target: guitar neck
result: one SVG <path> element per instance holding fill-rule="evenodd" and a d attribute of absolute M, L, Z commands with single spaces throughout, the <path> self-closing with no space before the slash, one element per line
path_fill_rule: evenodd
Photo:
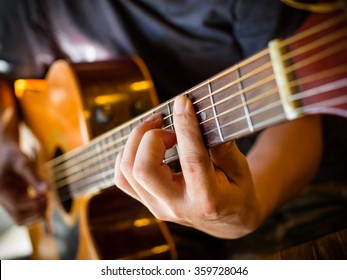
<path fill-rule="evenodd" d="M 336 16 L 319 15 L 314 18 L 314 23 L 308 21 L 307 26 L 286 40 L 270 42 L 268 48 L 229 68 L 183 93 L 193 102 L 197 118 L 200 124 L 201 132 L 207 148 L 213 147 L 222 143 L 246 136 L 281 122 L 295 119 L 307 114 L 331 113 L 347 117 L 347 58 L 345 54 L 347 43 L 346 15 L 343 13 Z M 86 145 L 51 161 L 47 163 L 47 168 L 51 170 L 52 177 L 57 188 L 68 186 L 73 197 L 77 197 L 89 191 L 96 191 L 113 186 L 113 173 L 115 157 L 123 148 L 131 131 L 145 119 L 153 114 L 161 114 L 163 118 L 163 129 L 174 130 L 173 119 L 173 98 L 148 112 L 94 139 Z M 178 159 L 177 147 L 172 147 L 166 154 L 163 160 L 168 163 Z"/>

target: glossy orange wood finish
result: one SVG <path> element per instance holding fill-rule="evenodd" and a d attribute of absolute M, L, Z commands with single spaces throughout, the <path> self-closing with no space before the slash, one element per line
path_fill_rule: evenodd
<path fill-rule="evenodd" d="M 37 139 L 36 143 L 36 159 L 41 176 L 49 182 L 50 178 L 49 171 L 41 169 L 43 163 L 55 157 L 57 151 L 68 152 L 89 142 L 92 138 L 131 116 L 127 107 L 129 100 L 140 105 L 141 109 L 147 110 L 150 108 L 142 108 L 143 104 L 151 107 L 157 104 L 158 100 L 152 87 L 145 89 L 147 96 L 141 87 L 149 83 L 150 76 L 140 60 L 136 59 L 128 62 L 124 61 L 119 65 L 114 65 L 109 63 L 92 65 L 86 64 L 72 65 L 65 61 L 58 61 L 53 64 L 44 80 L 17 80 L 15 86 L 16 93 L 24 116 L 25 122 Z M 96 197 L 100 197 L 93 205 L 93 210 L 97 210 L 99 205 L 104 204 L 103 194 L 98 192 L 90 193 L 73 199 L 71 209 L 67 212 L 63 207 L 56 191 L 53 186 L 48 195 L 49 203 L 47 214 L 47 220 L 37 224 L 30 229 L 34 259 L 60 259 L 61 255 L 54 236 L 52 223 L 53 217 L 57 212 L 65 227 L 78 228 L 77 249 L 74 259 L 99 259 L 104 257 L 98 247 L 97 242 L 106 242 L 102 247 L 107 247 L 107 240 L 102 240 L 93 238 L 91 229 L 95 226 L 89 220 L 101 220 L 98 216 L 94 218 L 90 210 L 89 204 Z M 153 246 L 154 252 L 149 249 L 141 253 L 142 247 L 129 249 L 130 253 L 122 255 L 111 253 L 118 248 L 107 248 L 112 252 L 107 252 L 107 257 L 127 258 L 136 257 L 155 258 L 162 256 L 166 258 L 175 258 L 175 252 L 173 242 L 164 223 L 158 221 L 153 232 L 153 226 L 139 229 L 147 232 L 146 236 L 157 236 L 159 230 L 163 235 L 163 239 L 167 245 L 161 246 Z M 110 118 L 110 122 L 97 128 L 93 113 L 100 104 L 100 100 L 104 103 L 105 99 L 110 101 L 106 108 L 111 107 L 116 110 L 124 110 L 119 114 Z M 118 214 L 115 212 L 107 213 L 103 212 L 102 215 L 109 215 L 108 222 L 114 222 L 113 216 Z M 99 99 L 95 89 L 107 91 L 99 93 L 103 100 Z M 164 248 L 164 252 L 155 253 L 155 248 Z M 134 224 L 133 217 L 129 217 L 129 225 Z M 103 228 L 107 230 L 111 225 L 103 223 Z M 119 71 L 112 77 L 108 72 Z M 149 244 L 155 244 L 159 240 L 152 240 Z M 132 96 L 132 91 L 141 94 Z M 117 238 L 126 238 L 123 234 Z M 136 239 L 132 243 L 136 246 Z"/>
<path fill-rule="evenodd" d="M 40 157 L 38 161 L 39 165 L 44 162 L 54 157 L 55 153 L 58 148 L 64 151 L 69 151 L 89 141 L 90 137 L 88 123 L 85 118 L 85 114 L 81 97 L 79 94 L 79 88 L 73 72 L 66 62 L 61 62 L 54 64 L 48 73 L 46 80 L 23 80 L 17 81 L 16 88 L 16 94 L 20 101 L 21 107 L 27 124 L 37 138 L 40 144 L 37 154 Z M 85 211 L 88 198 L 83 197 L 74 201 L 71 211 L 68 215 L 63 209 L 58 201 L 55 193 L 52 189 L 49 194 L 49 207 L 47 213 L 48 220 L 52 213 L 53 209 L 57 209 L 67 225 L 73 225 L 77 220 L 77 215 L 80 229 L 79 248 L 77 259 L 94 259 L 98 258 L 92 239 L 89 232 L 87 219 Z M 55 250 L 54 241 L 44 227 L 48 226 L 41 223 L 29 229 L 33 244 L 33 258 L 38 259 L 55 259 L 59 258 L 57 251 Z M 47 173 L 41 169 L 40 174 L 49 181 Z"/>

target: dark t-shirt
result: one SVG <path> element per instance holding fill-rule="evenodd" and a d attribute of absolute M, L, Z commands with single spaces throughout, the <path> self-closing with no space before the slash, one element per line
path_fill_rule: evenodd
<path fill-rule="evenodd" d="M 145 61 L 154 79 L 161 100 L 165 100 L 176 95 L 227 67 L 265 47 L 271 38 L 287 36 L 297 28 L 305 17 L 305 13 L 295 11 L 277 1 L 232 0 L 216 1 L 183 0 L 175 1 L 140 0 L 134 1 L 92 1 L 88 0 L 82 1 L 67 0 L 59 1 L 48 1 L 2 0 L 0 12 L 0 59 L 9 63 L 11 70 L 8 75 L 12 78 L 42 76 L 50 64 L 57 58 L 68 58 L 75 62 L 102 60 L 138 55 Z"/>
<path fill-rule="evenodd" d="M 306 16 L 306 13 L 296 11 L 278 1 L 233 0 L 203 1 L 196 0 L 164 1 L 148 0 L 126 1 L 94 1 L 90 0 L 80 1 L 73 0 L 49 1 L 2 0 L 0 10 L 0 61 L 5 62 L 10 70 L 7 74 L 12 81 L 19 78 L 42 77 L 53 61 L 59 58 L 69 59 L 74 62 L 106 60 L 137 55 L 144 60 L 153 78 L 160 101 L 164 101 L 182 92 L 226 68 L 266 47 L 270 39 L 277 37 L 286 37 L 298 28 Z M 240 149 L 246 152 L 252 144 L 254 136 L 239 142 Z"/>
<path fill-rule="evenodd" d="M 285 37 L 292 33 L 302 24 L 307 14 L 288 7 L 279 1 L 267 0 L 174 0 L 98 0 L 63 0 L 59 1 L 31 0 L 0 0 L 0 72 L 5 73 L 12 82 L 18 78 L 43 77 L 51 63 L 58 58 L 64 58 L 76 62 L 107 60 L 139 55 L 145 62 L 153 78 L 160 100 L 165 101 L 243 59 L 266 47 L 270 39 L 277 37 Z M 326 180 L 346 178 L 344 161 L 347 157 L 345 145 L 347 136 L 342 133 L 337 133 L 330 124 L 326 127 L 335 132 L 334 138 L 325 142 L 329 144 L 325 151 L 326 156 L 317 178 Z M 237 143 L 245 153 L 254 140 L 254 136 Z M 341 128 L 346 128 L 346 124 L 339 120 Z M 195 258 L 204 251 L 198 249 Z M 197 238 L 193 232 L 192 237 L 188 242 Z M 330 145 L 339 141 L 339 145 Z M 331 130 L 326 135 L 332 135 Z M 216 254 L 221 254 L 217 249 Z"/>

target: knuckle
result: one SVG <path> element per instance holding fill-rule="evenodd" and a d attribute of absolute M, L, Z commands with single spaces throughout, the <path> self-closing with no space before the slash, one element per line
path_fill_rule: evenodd
<path fill-rule="evenodd" d="M 201 172 L 209 168 L 211 163 L 210 161 L 206 161 L 206 160 L 205 156 L 198 153 L 185 153 L 182 155 L 180 155 L 181 160 L 183 168 L 192 173 L 196 173 Z"/>
<path fill-rule="evenodd" d="M 151 174 L 150 170 L 145 165 L 139 164 L 135 164 L 134 167 L 134 177 L 138 182 L 142 182 L 145 183 L 149 181 Z"/>
<path fill-rule="evenodd" d="M 132 162 L 128 160 L 125 158 L 123 158 L 120 164 L 120 171 L 124 176 L 128 174 L 132 171 L 133 166 Z"/>

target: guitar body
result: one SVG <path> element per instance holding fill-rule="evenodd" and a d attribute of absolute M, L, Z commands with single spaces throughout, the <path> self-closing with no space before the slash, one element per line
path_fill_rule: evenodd
<path fill-rule="evenodd" d="M 156 97 L 148 73 L 139 59 L 114 62 L 70 64 L 65 61 L 58 61 L 53 64 L 44 80 L 20 80 L 15 83 L 16 93 L 23 111 L 25 122 L 37 139 L 36 160 L 42 177 L 50 182 L 50 173 L 42 167 L 43 163 L 65 153 L 87 144 L 90 140 L 157 104 Z M 46 220 L 30 228 L 34 259 L 140 259 L 173 258 L 175 254 L 173 243 L 164 223 L 156 220 L 145 207 L 122 192 L 117 188 L 112 186 L 103 191 L 94 189 L 78 197 L 66 197 L 67 189 L 51 186 L 48 196 L 49 201 Z"/>

